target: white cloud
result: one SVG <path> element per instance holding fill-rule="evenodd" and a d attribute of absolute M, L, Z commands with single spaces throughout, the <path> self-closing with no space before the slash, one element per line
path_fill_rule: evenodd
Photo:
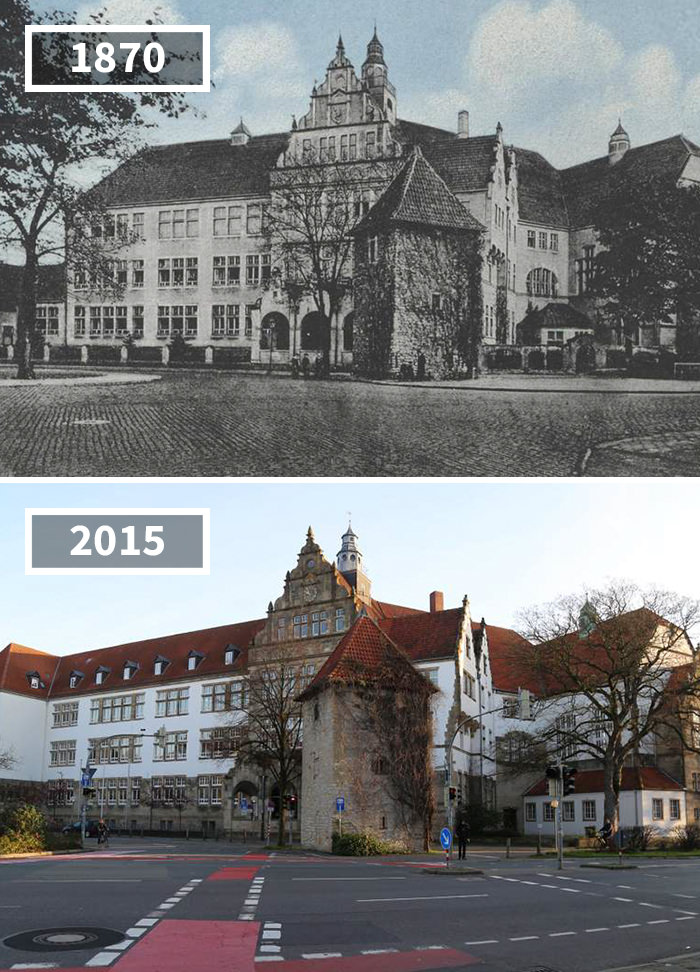
<path fill-rule="evenodd" d="M 457 128 L 458 112 L 463 109 L 471 110 L 474 106 L 471 96 L 465 90 L 454 88 L 450 88 L 439 91 L 431 92 L 418 92 L 409 99 L 402 99 L 399 104 L 401 117 L 456 132 Z"/>
<path fill-rule="evenodd" d="M 675 56 L 671 50 L 661 45 L 650 45 L 631 58 L 629 69 L 631 92 L 635 97 L 637 105 L 655 113 L 678 110 L 680 101 L 681 75 L 676 63 Z"/>
<path fill-rule="evenodd" d="M 700 141 L 700 74 L 692 78 L 688 83 L 685 89 L 682 118 L 682 125 L 683 131 L 691 137 L 696 142 Z"/>
<path fill-rule="evenodd" d="M 498 89 L 510 96 L 527 92 L 534 81 L 582 80 L 608 75 L 620 61 L 623 55 L 622 47 L 609 31 L 584 16 L 572 0 L 552 0 L 538 10 L 530 0 L 504 0 L 485 16 L 478 25 L 470 45 L 467 64 L 476 85 Z"/>
<path fill-rule="evenodd" d="M 177 7 L 177 3 L 166 0 L 106 0 L 102 2 L 95 0 L 89 3 L 85 2 L 78 7 L 77 16 L 77 23 L 89 23 L 91 16 L 106 10 L 106 20 L 113 24 L 138 25 L 152 19 L 156 15 L 160 22 L 168 25 L 183 23 L 183 18 Z"/>
<path fill-rule="evenodd" d="M 271 23 L 258 23 L 237 27 L 230 27 L 221 32 L 216 39 L 215 49 L 216 57 L 215 78 L 225 78 L 234 80 L 260 78 L 266 75 L 274 82 L 279 80 L 280 72 L 285 76 L 293 75 L 299 68 L 300 62 L 296 40 L 291 31 L 282 25 Z"/>

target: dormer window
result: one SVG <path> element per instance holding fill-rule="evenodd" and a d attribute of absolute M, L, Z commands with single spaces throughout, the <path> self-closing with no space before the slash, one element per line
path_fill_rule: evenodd
<path fill-rule="evenodd" d="M 110 672 L 110 669 L 102 666 L 96 670 L 95 677 L 95 685 L 103 685 L 105 681 Z"/>
<path fill-rule="evenodd" d="M 127 661 L 124 666 L 123 671 L 123 680 L 130 680 L 139 668 L 138 663 L 131 661 Z"/>
<path fill-rule="evenodd" d="M 77 688 L 79 685 L 83 677 L 83 673 L 75 670 L 70 673 L 69 680 L 69 688 Z"/>
<path fill-rule="evenodd" d="M 27 678 L 29 685 L 31 689 L 37 690 L 43 687 L 39 673 L 35 671 L 27 673 Z"/>
<path fill-rule="evenodd" d="M 154 675 L 162 675 L 170 663 L 168 659 L 162 656 L 158 656 L 155 660 L 154 665 Z"/>
<path fill-rule="evenodd" d="M 240 655 L 240 649 L 233 645 L 230 644 L 226 646 L 224 654 L 224 661 L 225 665 L 232 665 Z"/>
<path fill-rule="evenodd" d="M 198 666 L 204 657 L 200 652 L 192 651 L 188 654 L 187 661 L 187 667 L 188 671 L 192 671 L 196 670 Z"/>

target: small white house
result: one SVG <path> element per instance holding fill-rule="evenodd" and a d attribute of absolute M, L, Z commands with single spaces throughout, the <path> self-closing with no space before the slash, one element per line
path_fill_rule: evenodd
<path fill-rule="evenodd" d="M 687 823 L 685 792 L 681 784 L 656 767 L 624 768 L 620 798 L 620 826 L 624 828 L 653 826 L 661 833 L 667 833 Z M 602 770 L 582 770 L 576 776 L 576 791 L 562 801 L 562 823 L 565 836 L 585 836 L 586 828 L 600 829 L 604 823 L 604 775 Z M 531 786 L 525 794 L 523 811 L 525 834 L 554 836 L 555 811 L 551 804 L 552 798 L 548 793 L 548 781 L 543 778 Z"/>

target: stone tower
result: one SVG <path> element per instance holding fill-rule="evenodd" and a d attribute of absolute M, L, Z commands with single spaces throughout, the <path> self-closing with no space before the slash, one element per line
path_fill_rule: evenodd
<path fill-rule="evenodd" d="M 347 531 L 343 535 L 341 541 L 341 548 L 336 557 L 336 564 L 339 571 L 351 585 L 361 600 L 367 602 L 371 601 L 371 582 L 364 572 L 362 554 L 357 545 L 357 536 L 349 523 Z"/>
<path fill-rule="evenodd" d="M 361 79 L 366 86 L 373 101 L 384 112 L 384 116 L 392 125 L 396 123 L 397 115 L 397 101 L 396 90 L 388 79 L 388 69 L 384 57 L 384 49 L 378 37 L 375 25 L 374 35 L 368 45 L 366 59 L 362 67 Z"/>
<path fill-rule="evenodd" d="M 612 135 L 609 142 L 609 159 L 610 165 L 615 165 L 622 159 L 631 146 L 630 137 L 623 127 L 619 119 L 618 127 Z"/>

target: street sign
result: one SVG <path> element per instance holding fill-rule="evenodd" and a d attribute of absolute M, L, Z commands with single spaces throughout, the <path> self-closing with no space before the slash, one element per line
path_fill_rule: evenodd
<path fill-rule="evenodd" d="M 441 830 L 440 837 L 441 844 L 444 850 L 449 850 L 452 844 L 452 836 L 451 832 L 449 828 L 446 827 Z"/>
<path fill-rule="evenodd" d="M 344 797 L 338 797 L 336 800 L 336 809 L 338 813 L 342 813 L 345 809 L 345 802 Z"/>
<path fill-rule="evenodd" d="M 241 796 L 240 801 L 240 810 L 244 812 L 248 810 L 248 803 L 247 798 Z"/>

